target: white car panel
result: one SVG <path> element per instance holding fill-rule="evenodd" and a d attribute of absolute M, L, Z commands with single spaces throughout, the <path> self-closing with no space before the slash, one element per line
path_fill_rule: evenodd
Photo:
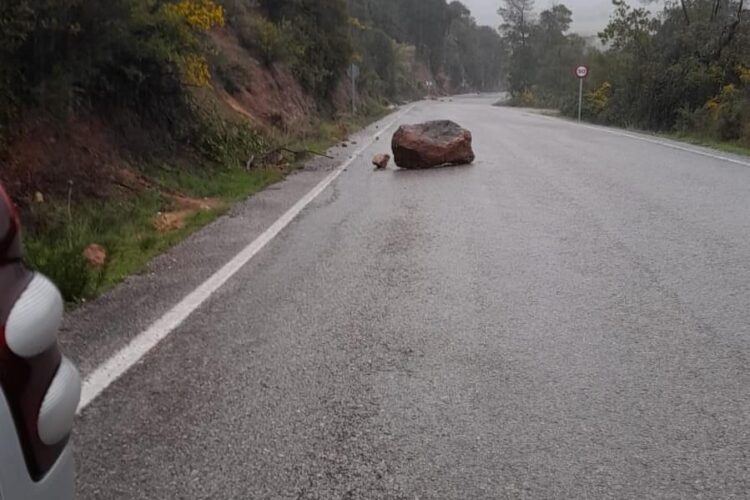
<path fill-rule="evenodd" d="M 50 446 L 60 442 L 68 436 L 72 429 L 77 406 L 80 398 L 81 388 L 81 381 L 79 373 L 75 367 L 67 358 L 63 358 L 56 375 L 43 401 L 39 415 L 38 428 L 40 439 L 46 444 Z"/>
<path fill-rule="evenodd" d="M 9 348 L 17 355 L 23 358 L 30 358 L 43 352 L 55 344 L 57 340 L 57 332 L 63 315 L 63 302 L 59 292 L 53 283 L 41 274 L 36 273 L 26 289 L 13 307 L 8 317 L 6 328 L 6 341 Z M 39 311 L 45 312 L 40 316 Z"/>
<path fill-rule="evenodd" d="M 67 446 L 51 470 L 37 482 L 33 481 L 28 472 L 14 422 L 4 394 L 0 392 L 0 452 L 0 497 L 4 500 L 72 500 L 75 495 L 75 486 L 74 482 L 75 474 L 74 460 L 71 445 Z"/>

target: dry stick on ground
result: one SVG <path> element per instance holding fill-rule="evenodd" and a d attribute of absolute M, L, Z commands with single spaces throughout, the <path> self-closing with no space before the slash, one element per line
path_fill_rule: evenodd
<path fill-rule="evenodd" d="M 132 186 L 118 180 L 113 180 L 113 184 L 120 187 L 137 193 L 139 190 L 136 188 Z"/>
<path fill-rule="evenodd" d="M 316 151 L 308 149 L 302 149 L 304 150 L 297 151 L 284 147 L 278 149 L 291 153 L 297 156 L 301 155 L 304 153 L 309 153 L 317 156 L 324 157 L 330 159 L 334 159 L 333 157 L 326 154 L 320 153 Z"/>

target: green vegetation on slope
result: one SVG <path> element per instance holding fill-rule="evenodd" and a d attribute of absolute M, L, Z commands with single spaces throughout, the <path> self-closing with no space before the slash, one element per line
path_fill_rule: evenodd
<path fill-rule="evenodd" d="M 573 13 L 561 3 L 536 15 L 533 0 L 506 0 L 500 12 L 505 21 L 501 30 L 510 50 L 509 85 L 513 104 L 558 108 L 571 117 L 575 115 L 577 106 L 577 81 L 572 74 L 574 66 L 584 63 L 590 66 L 592 76 L 587 80 L 583 111 L 585 118 L 596 122 L 643 129 L 676 133 L 712 141 L 732 142 L 750 147 L 750 14 L 744 0 L 686 0 L 665 3 L 664 8 L 655 14 L 644 8 L 634 8 L 622 0 L 613 0 L 615 10 L 607 26 L 599 35 L 601 45 L 597 48 L 569 30 Z"/>

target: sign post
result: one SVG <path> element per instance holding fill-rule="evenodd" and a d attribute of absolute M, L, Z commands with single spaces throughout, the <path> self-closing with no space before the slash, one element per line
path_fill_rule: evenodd
<path fill-rule="evenodd" d="M 584 65 L 579 65 L 575 70 L 576 77 L 579 79 L 579 85 L 578 108 L 578 121 L 580 122 L 582 119 L 582 109 L 583 87 L 583 83 L 584 79 L 588 77 L 589 73 L 589 68 Z"/>

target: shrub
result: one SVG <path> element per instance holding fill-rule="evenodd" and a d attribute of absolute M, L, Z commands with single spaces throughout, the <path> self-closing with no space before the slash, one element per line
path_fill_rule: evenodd
<path fill-rule="evenodd" d="M 230 94 L 235 95 L 239 93 L 241 89 L 247 86 L 250 77 L 248 72 L 245 67 L 238 63 L 230 60 L 223 52 L 216 50 L 211 58 L 211 66 L 215 75 L 224 87 Z"/>
<path fill-rule="evenodd" d="M 586 96 L 586 100 L 591 113 L 598 116 L 606 112 L 609 107 L 609 102 L 612 92 L 612 88 L 610 83 L 605 81 L 596 89 L 590 92 Z"/>
<path fill-rule="evenodd" d="M 718 95 L 709 100 L 704 106 L 710 118 L 711 126 L 711 130 L 720 140 L 736 140 L 740 138 L 742 129 L 742 112 L 743 104 L 740 93 L 733 84 L 728 84 L 723 87 Z"/>
<path fill-rule="evenodd" d="M 277 24 L 261 16 L 249 13 L 242 13 L 232 22 L 241 45 L 250 52 L 258 55 L 264 64 L 269 65 L 275 62 L 289 62 L 294 53 L 294 43 L 288 33 L 290 29 L 288 21 L 281 21 Z"/>
<path fill-rule="evenodd" d="M 195 113 L 197 118 L 194 129 L 190 132 L 197 148 L 208 159 L 220 165 L 231 167 L 243 165 L 249 156 L 265 149 L 267 145 L 263 136 L 246 121 L 232 122 L 223 117 L 215 107 L 208 110 L 201 110 L 195 105 Z"/>
<path fill-rule="evenodd" d="M 512 106 L 525 107 L 534 107 L 538 106 L 538 101 L 533 91 L 527 88 L 522 91 L 512 95 L 508 102 L 508 104 Z"/>

